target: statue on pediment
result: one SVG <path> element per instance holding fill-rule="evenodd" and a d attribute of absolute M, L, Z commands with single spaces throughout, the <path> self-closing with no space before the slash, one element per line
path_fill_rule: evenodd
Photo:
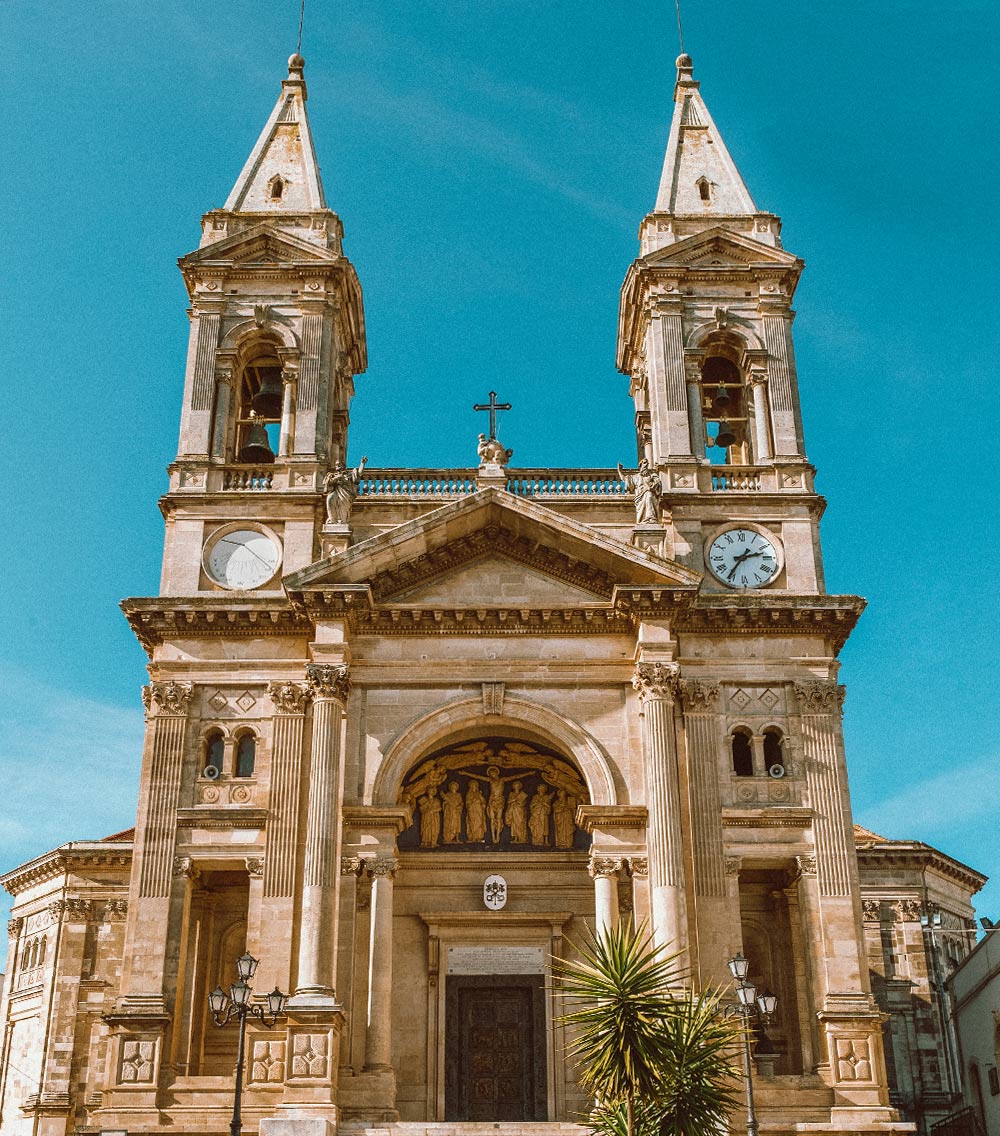
<path fill-rule="evenodd" d="M 634 474 L 626 471 L 619 462 L 617 467 L 619 476 L 633 496 L 636 521 L 636 525 L 647 526 L 656 526 L 660 525 L 659 506 L 662 488 L 659 476 L 650 466 L 646 458 L 642 458 L 639 462 L 637 470 Z"/>
<path fill-rule="evenodd" d="M 361 477 L 368 458 L 364 455 L 356 469 L 347 469 L 342 461 L 338 461 L 334 468 L 324 480 L 324 490 L 326 497 L 327 524 L 345 525 L 348 523 L 353 502 L 357 495 Z"/>
<path fill-rule="evenodd" d="M 478 436 L 478 444 L 477 451 L 482 465 L 493 464 L 503 466 L 508 465 L 514 450 L 505 448 L 497 438 L 488 438 L 481 432 Z"/>

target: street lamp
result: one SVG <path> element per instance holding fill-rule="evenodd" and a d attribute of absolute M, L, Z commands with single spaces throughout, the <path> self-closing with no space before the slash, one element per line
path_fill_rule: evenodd
<path fill-rule="evenodd" d="M 751 1066 L 750 1031 L 750 1018 L 755 1017 L 763 1023 L 769 1021 L 777 1007 L 777 998 L 774 994 L 763 992 L 759 994 L 753 984 L 748 981 L 749 961 L 740 952 L 728 962 L 729 970 L 737 984 L 736 989 L 738 1002 L 731 1012 L 740 1016 L 743 1020 L 743 1058 L 747 1111 L 747 1136 L 758 1136 L 759 1131 L 754 1102 Z"/>
<path fill-rule="evenodd" d="M 238 1018 L 239 1026 L 233 1114 L 230 1125 L 230 1136 L 241 1136 L 241 1102 L 245 1053 L 246 1018 L 253 1017 L 269 1029 L 284 1011 L 288 996 L 277 988 L 265 996 L 266 1010 L 264 1005 L 251 1003 L 250 998 L 253 991 L 248 981 L 254 977 L 259 961 L 248 953 L 244 953 L 237 961 L 238 982 L 231 984 L 228 995 L 220 986 L 208 995 L 208 1004 L 216 1026 L 223 1027 L 234 1018 Z"/>

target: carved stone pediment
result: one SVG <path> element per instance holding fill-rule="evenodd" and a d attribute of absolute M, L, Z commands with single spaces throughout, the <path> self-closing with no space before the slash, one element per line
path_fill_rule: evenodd
<path fill-rule="evenodd" d="M 328 588 L 368 586 L 373 603 L 398 603 L 417 606 L 465 606 L 470 608 L 578 606 L 583 603 L 610 603 L 617 591 L 631 586 L 695 592 L 701 577 L 682 565 L 633 548 L 536 504 L 492 488 L 466 497 L 363 542 L 287 577 L 285 584 L 291 597 Z"/>
<path fill-rule="evenodd" d="M 200 267 L 221 267 L 227 265 L 248 265 L 254 263 L 275 263 L 300 264 L 304 261 L 318 263 L 326 262 L 333 264 L 343 259 L 336 252 L 322 248 L 272 224 L 262 223 L 205 246 L 180 259 L 180 267 L 186 276 Z"/>
<path fill-rule="evenodd" d="M 662 248 L 645 257 L 643 263 L 648 268 L 692 268 L 772 265 L 776 268 L 801 268 L 801 261 L 789 253 L 720 227 L 716 227 Z"/>

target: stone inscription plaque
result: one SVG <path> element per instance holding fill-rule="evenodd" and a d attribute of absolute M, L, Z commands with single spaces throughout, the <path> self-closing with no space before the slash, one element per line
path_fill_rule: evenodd
<path fill-rule="evenodd" d="M 543 974 L 545 969 L 546 952 L 544 947 L 516 946 L 450 946 L 447 952 L 447 973 L 451 975 L 506 975 Z"/>

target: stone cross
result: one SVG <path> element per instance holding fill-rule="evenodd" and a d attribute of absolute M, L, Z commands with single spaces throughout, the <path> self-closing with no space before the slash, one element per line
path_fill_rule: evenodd
<path fill-rule="evenodd" d="M 489 403 L 485 404 L 474 404 L 474 411 L 488 411 L 490 416 L 489 423 L 489 440 L 494 440 L 496 437 L 496 425 L 497 411 L 502 410 L 508 410 L 512 409 L 512 404 L 508 403 L 496 403 L 496 391 L 489 391 Z"/>

